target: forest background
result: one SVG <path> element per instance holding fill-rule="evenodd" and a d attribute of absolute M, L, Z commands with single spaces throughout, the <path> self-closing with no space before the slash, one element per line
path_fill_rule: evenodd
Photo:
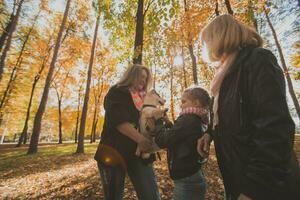
<path fill-rule="evenodd" d="M 300 109 L 299 105 L 300 93 L 300 0 L 208 0 L 204 1 L 194 0 L 132 0 L 128 1 L 112 0 L 0 0 L 0 147 L 7 152 L 19 152 L 15 155 L 37 154 L 43 145 L 52 144 L 59 148 L 66 144 L 72 144 L 72 148 L 65 151 L 81 154 L 85 152 L 93 154 L 96 144 L 91 146 L 87 143 L 93 143 L 100 138 L 104 117 L 103 99 L 108 90 L 120 77 L 130 63 L 142 63 L 150 69 L 153 75 L 153 86 L 167 101 L 166 106 L 169 110 L 170 118 L 174 120 L 178 114 L 181 94 L 188 86 L 199 85 L 208 89 L 215 70 L 211 63 L 205 63 L 202 58 L 205 53 L 199 40 L 200 31 L 215 17 L 222 14 L 231 14 L 239 20 L 253 27 L 264 38 L 264 47 L 270 49 L 276 56 L 285 74 L 287 96 L 290 112 L 296 124 L 296 133 L 300 135 Z M 7 164 L 8 168 L 12 166 L 6 159 L 9 154 L 5 154 L 2 162 Z"/>

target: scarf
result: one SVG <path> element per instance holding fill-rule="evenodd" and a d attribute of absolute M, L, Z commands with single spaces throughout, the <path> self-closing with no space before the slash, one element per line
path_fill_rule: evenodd
<path fill-rule="evenodd" d="M 212 112 L 213 110 L 213 130 L 218 123 L 219 123 L 218 110 L 218 106 L 219 94 L 222 83 L 229 70 L 235 59 L 238 52 L 235 52 L 226 57 L 226 59 L 221 63 L 220 63 L 219 67 L 218 67 L 210 86 L 211 93 L 214 98 L 213 107 Z"/>
<path fill-rule="evenodd" d="M 207 110 L 197 107 L 189 107 L 182 109 L 182 110 L 180 114 L 179 114 L 180 116 L 186 114 L 194 114 L 200 117 L 203 123 L 207 125 L 208 123 L 208 114 Z"/>
<path fill-rule="evenodd" d="M 141 111 L 142 109 L 143 104 L 145 95 L 146 95 L 146 92 L 144 91 L 136 91 L 130 90 L 131 96 L 133 100 L 135 106 L 137 110 Z"/>

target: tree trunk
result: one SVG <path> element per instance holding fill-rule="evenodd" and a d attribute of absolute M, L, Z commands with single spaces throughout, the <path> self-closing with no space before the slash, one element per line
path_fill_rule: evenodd
<path fill-rule="evenodd" d="M 216 16 L 219 16 L 220 15 L 219 8 L 218 0 L 215 0 L 215 12 Z"/>
<path fill-rule="evenodd" d="M 193 76 L 194 84 L 198 85 L 197 71 L 196 58 L 193 51 L 193 46 L 192 44 L 188 44 L 190 45 L 188 46 L 192 61 Z"/>
<path fill-rule="evenodd" d="M 77 110 L 76 125 L 74 139 L 76 144 L 77 143 L 78 135 L 78 127 L 79 123 L 80 111 L 80 105 L 81 95 L 80 97 L 81 87 L 83 86 L 80 86 L 78 93 L 78 101 Z"/>
<path fill-rule="evenodd" d="M 28 124 L 30 117 L 31 106 L 32 104 L 34 92 L 37 84 L 44 69 L 48 60 L 50 53 L 53 47 L 54 46 L 50 46 L 48 49 L 48 54 L 43 59 L 42 65 L 35 77 L 33 82 L 31 91 L 30 100 L 27 108 L 26 117 L 23 129 L 17 145 L 16 146 L 16 147 L 20 147 L 22 143 L 25 144 L 27 143 L 28 133 L 27 135 L 28 129 Z M 49 38 L 47 45 L 49 45 L 51 41 L 51 38 Z M 62 44 L 67 35 L 67 32 L 62 41 Z"/>
<path fill-rule="evenodd" d="M 101 79 L 101 86 L 99 91 L 98 89 L 99 94 L 97 95 L 95 95 L 95 107 L 93 119 L 93 125 L 91 133 L 91 143 L 96 141 L 97 124 L 98 122 L 98 107 L 100 107 L 101 98 L 103 91 L 104 82 L 101 78 L 104 77 L 103 76 L 104 68 L 103 69 L 101 75 L 101 76 L 102 77 L 97 80 L 99 85 L 100 80 Z"/>
<path fill-rule="evenodd" d="M 16 79 L 18 74 L 18 70 L 19 70 L 22 64 L 22 57 L 26 46 L 30 36 L 34 28 L 36 22 L 40 13 L 40 10 L 39 12 L 35 17 L 32 25 L 30 29 L 26 35 L 20 51 L 20 53 L 15 64 L 11 73 L 10 78 L 8 82 L 7 86 L 0 103 L 0 113 L 4 109 L 5 105 L 7 102 L 12 91 L 14 83 Z M 2 113 L 0 117 L 1 119 L 2 117 Z M 0 121 L 0 125 L 1 127 L 1 123 Z"/>
<path fill-rule="evenodd" d="M 48 95 L 52 78 L 53 72 L 54 70 L 57 57 L 61 42 L 63 32 L 65 27 L 65 23 L 66 23 L 69 10 L 70 6 L 71 0 L 68 0 L 67 3 L 64 14 L 63 18 L 58 35 L 54 50 L 53 56 L 47 76 L 45 83 L 45 85 L 42 97 L 39 107 L 34 120 L 33 133 L 32 131 L 31 139 L 29 147 L 27 154 L 31 154 L 36 153 L 38 148 L 38 144 L 41 127 L 42 117 L 44 113 L 47 102 Z"/>
<path fill-rule="evenodd" d="M 96 127 L 95 126 L 96 121 L 97 109 L 97 103 L 95 103 L 94 111 L 93 116 L 92 128 L 90 136 L 90 143 L 92 143 L 94 139 L 93 138 L 94 132 Z"/>
<path fill-rule="evenodd" d="M 27 109 L 26 117 L 24 126 L 20 137 L 17 145 L 16 146 L 16 147 L 20 147 L 22 143 L 26 145 L 27 139 L 28 123 L 30 118 L 30 113 L 33 97 L 37 82 L 38 82 L 38 79 L 35 78 L 35 79 L 32 86 L 31 92 L 30 99 Z"/>
<path fill-rule="evenodd" d="M 11 91 L 13 87 L 13 84 L 16 78 L 16 74 L 17 66 L 14 66 L 14 67 L 10 76 L 10 78 L 8 82 L 7 86 L 3 94 L 0 104 L 0 112 L 4 112 L 1 110 L 3 110 L 6 104 L 8 98 L 9 98 Z"/>
<path fill-rule="evenodd" d="M 86 119 L 87 115 L 89 98 L 90 86 L 92 71 L 92 69 L 94 58 L 96 44 L 98 29 L 99 24 L 100 20 L 100 11 L 99 11 L 96 22 L 96 26 L 95 28 L 93 42 L 92 46 L 90 59 L 89 64 L 87 81 L 83 107 L 81 117 L 80 127 L 78 139 L 78 143 L 76 153 L 84 153 L 84 135 L 85 131 Z"/>
<path fill-rule="evenodd" d="M 184 89 L 186 89 L 188 87 L 187 82 L 186 70 L 185 67 L 186 69 L 185 62 L 184 47 L 182 44 L 181 49 L 182 63 L 183 77 L 184 75 L 183 79 Z"/>
<path fill-rule="evenodd" d="M 143 10 L 144 4 L 144 0 L 138 0 L 138 6 L 136 16 L 136 26 L 135 41 L 134 50 L 133 63 L 136 64 L 141 64 L 142 62 L 143 41 L 144 23 L 144 15 Z"/>
<path fill-rule="evenodd" d="M 9 51 L 13 35 L 14 32 L 16 28 L 21 11 L 24 0 L 20 0 L 17 11 L 11 26 L 8 34 L 6 44 L 3 50 L 2 54 L 0 58 L 0 81 L 2 80 L 2 76 L 5 65 L 6 55 L 7 57 L 7 52 Z"/>
<path fill-rule="evenodd" d="M 235 14 L 234 13 L 231 7 L 230 0 L 224 0 L 225 2 L 226 7 L 229 14 L 231 15 Z"/>
<path fill-rule="evenodd" d="M 0 140 L 0 144 L 3 144 L 4 143 L 4 139 L 6 135 L 7 130 L 7 126 L 6 126 L 3 131 L 2 136 Z"/>
<path fill-rule="evenodd" d="M 173 85 L 173 80 L 174 76 L 173 67 L 173 59 L 171 59 L 169 65 L 170 63 L 170 98 L 171 96 L 170 101 L 170 107 L 171 117 L 174 122 L 175 120 L 175 114 L 174 101 L 173 88 L 174 90 Z"/>
<path fill-rule="evenodd" d="M 57 91 L 58 107 L 58 112 L 59 110 L 58 114 L 60 115 L 58 115 L 59 119 L 58 117 L 59 127 L 59 139 L 58 144 L 62 144 L 62 137 L 63 133 L 62 132 L 62 115 L 61 106 L 62 100 L 60 96 L 59 95 L 58 91 Z"/>
<path fill-rule="evenodd" d="M 192 60 L 192 64 L 193 80 L 195 85 L 198 85 L 197 68 L 196 57 L 195 57 L 193 48 L 192 39 L 190 35 L 190 33 L 188 30 L 188 46 L 189 52 Z M 184 0 L 184 7 L 186 14 L 188 11 L 188 6 L 186 0 Z M 188 24 L 190 21 L 190 19 L 188 19 Z"/>
<path fill-rule="evenodd" d="M 292 98 L 296 111 L 299 118 L 300 120 L 300 108 L 299 103 L 297 99 L 296 95 L 294 91 L 293 86 L 288 70 L 283 54 L 283 52 L 280 44 L 275 30 L 271 22 L 268 14 L 265 8 L 264 7 L 264 12 L 269 26 L 272 32 L 272 34 L 274 38 L 276 46 L 278 50 L 284 73 L 287 81 L 288 87 L 289 92 Z"/>
<path fill-rule="evenodd" d="M 2 34 L 0 38 L 0 52 L 1 52 L 3 47 L 5 43 L 5 41 L 7 37 L 9 34 L 9 30 L 11 29 L 12 23 L 14 19 L 14 17 L 15 17 L 13 13 L 12 13 L 10 17 L 10 19 L 5 28 L 5 29 Z"/>
<path fill-rule="evenodd" d="M 19 139 L 19 141 L 16 147 L 20 147 L 23 141 L 23 144 L 26 144 L 27 142 L 27 138 L 28 138 L 27 134 L 28 128 L 28 124 L 30 117 L 31 106 L 32 104 L 34 92 L 37 84 L 44 69 L 48 60 L 52 47 L 52 45 L 48 50 L 48 55 L 43 58 L 42 66 L 41 67 L 36 75 L 32 84 L 31 94 L 30 96 L 30 100 L 27 109 L 26 117 L 22 133 Z M 49 38 L 49 40 L 47 44 L 49 45 L 51 41 L 51 38 Z"/>
<path fill-rule="evenodd" d="M 77 115 L 76 121 L 76 125 L 74 139 L 74 143 L 77 143 L 78 135 L 78 130 L 79 120 L 80 110 L 78 110 Z"/>
<path fill-rule="evenodd" d="M 97 124 L 98 124 L 98 117 L 96 116 L 95 126 L 93 134 L 93 141 L 91 142 L 95 142 L 96 140 Z"/>

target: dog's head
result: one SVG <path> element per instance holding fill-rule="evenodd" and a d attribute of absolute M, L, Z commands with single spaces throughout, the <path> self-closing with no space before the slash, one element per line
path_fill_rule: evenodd
<path fill-rule="evenodd" d="M 160 97 L 160 96 L 154 89 L 150 91 L 146 94 L 146 95 L 144 99 L 144 104 L 146 105 L 161 106 L 165 104 L 166 100 Z"/>

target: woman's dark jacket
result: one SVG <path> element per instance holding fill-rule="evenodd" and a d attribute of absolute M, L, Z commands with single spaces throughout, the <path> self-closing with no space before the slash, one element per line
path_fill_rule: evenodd
<path fill-rule="evenodd" d="M 293 145 L 295 129 L 294 123 L 290 115 L 286 99 L 285 82 L 283 73 L 274 56 L 270 51 L 262 48 L 244 47 L 240 52 L 233 64 L 230 71 L 226 76 L 220 89 L 218 114 L 219 118 L 219 124 L 213 132 L 213 136 L 218 163 L 222 174 L 226 191 L 235 200 L 241 192 L 255 200 L 296 199 L 300 199 L 299 193 L 300 189 L 299 170 L 293 149 Z"/>
<path fill-rule="evenodd" d="M 155 141 L 160 148 L 167 148 L 168 156 L 168 164 L 170 175 L 173 180 L 179 179 L 190 176 L 196 173 L 201 167 L 200 161 L 200 157 L 197 151 L 196 144 L 197 146 L 197 139 L 203 135 L 205 128 L 202 124 L 201 118 L 194 114 L 185 114 L 178 117 L 174 124 L 171 128 L 166 128 L 161 124 L 156 127 L 156 132 Z"/>
<path fill-rule="evenodd" d="M 113 152 L 106 152 L 107 150 L 106 146 L 112 147 L 112 149 L 117 151 L 125 161 L 126 164 L 132 159 L 137 159 L 135 152 L 137 147 L 137 143 L 132 140 L 128 137 L 118 131 L 116 127 L 121 124 L 127 122 L 131 123 L 134 127 L 138 129 L 139 123 L 139 119 L 140 113 L 136 108 L 133 101 L 130 93 L 127 87 L 119 86 L 115 86 L 117 85 L 111 87 L 104 99 L 104 106 L 105 112 L 103 129 L 101 135 L 101 140 L 94 158 L 101 163 L 104 154 L 108 154 L 114 157 L 111 153 Z M 154 160 L 154 155 L 151 155 L 149 159 L 143 159 L 143 162 L 147 163 Z"/>

